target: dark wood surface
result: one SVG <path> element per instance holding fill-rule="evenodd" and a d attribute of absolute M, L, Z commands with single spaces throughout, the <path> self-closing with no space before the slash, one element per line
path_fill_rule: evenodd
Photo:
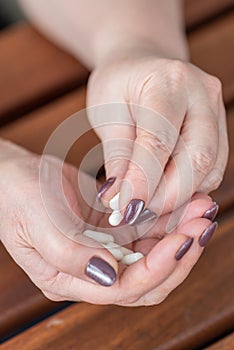
<path fill-rule="evenodd" d="M 189 277 L 179 288 L 174 291 L 164 303 L 156 307 L 132 309 L 109 306 L 94 306 L 86 304 L 76 304 L 33 327 L 0 346 L 3 349 L 62 349 L 122 349 L 191 350 L 205 347 L 209 343 L 233 330 L 234 326 L 234 278 L 233 274 L 234 258 L 233 252 L 234 210 L 234 188 L 233 184 L 234 162 L 234 79 L 233 75 L 234 67 L 234 16 L 233 11 L 226 12 L 234 3 L 229 0 L 186 0 L 186 9 L 187 27 L 194 30 L 189 31 L 189 43 L 192 61 L 203 69 L 217 76 L 223 81 L 224 97 L 228 110 L 228 121 L 231 151 L 226 174 L 222 186 L 212 195 L 221 206 L 222 218 L 218 233 Z M 77 61 L 50 43 L 40 35 L 29 25 L 22 25 L 0 33 L 0 125 L 17 118 L 27 111 L 33 111 L 0 129 L 0 135 L 26 147 L 34 152 L 41 153 L 50 134 L 59 123 L 85 105 L 85 88 L 76 88 L 85 82 L 88 73 Z M 0 339 L 19 330 L 59 307 L 59 303 L 53 303 L 47 300 L 13 261 L 0 244 L 0 274 L 5 277 L 0 279 Z M 89 149 L 100 141 L 91 131 L 76 146 L 69 154 L 68 160 L 77 165 Z M 214 344 L 210 349 L 234 350 L 233 335 Z M 198 27 L 199 22 L 204 24 Z"/>
<path fill-rule="evenodd" d="M 220 78 L 223 84 L 224 99 L 227 104 L 233 101 L 234 93 L 234 80 L 233 76 L 234 68 L 234 42 L 233 38 L 234 34 L 234 10 L 227 15 L 196 31 L 191 33 L 189 37 L 189 44 L 192 62 L 208 72 Z"/>
<path fill-rule="evenodd" d="M 37 107 L 43 103 L 47 102 L 56 97 L 61 95 L 75 87 L 81 85 L 86 79 L 88 73 L 80 63 L 73 58 L 62 51 L 49 42 L 30 26 L 28 24 L 15 26 L 0 33 L 0 120 L 0 125 L 10 119 L 17 118 L 27 111 Z"/>
<path fill-rule="evenodd" d="M 26 325 L 31 323 L 45 314 L 64 305 L 64 303 L 58 303 L 52 302 L 45 298 L 42 294 L 29 279 L 21 269 L 15 263 L 10 257 L 1 243 L 0 245 L 0 269 L 1 273 L 0 284 L 0 340 L 5 336 L 11 332 L 14 332 Z"/>
<path fill-rule="evenodd" d="M 234 322 L 234 305 L 233 301 L 234 289 L 234 273 L 233 269 L 234 263 L 233 247 L 234 243 L 234 210 L 229 217 L 224 217 L 220 224 L 220 228 L 201 258 L 186 281 L 171 294 L 162 304 L 152 307 L 126 308 L 114 306 L 94 306 L 86 304 L 76 304 L 48 319 L 2 345 L 2 350 L 12 350 L 17 346 L 22 350 L 53 350 L 57 348 L 61 350 L 74 349 L 88 350 L 92 349 L 99 350 L 107 349 L 112 350 L 120 349 L 137 350 L 188 350 L 196 348 L 232 329 Z"/>
<path fill-rule="evenodd" d="M 233 9 L 234 5 L 234 0 L 186 0 L 185 3 L 185 14 L 187 27 L 190 28 L 196 27 L 200 24 L 205 22 L 207 24 L 208 21 L 213 18 L 218 16 L 228 10 Z"/>
<path fill-rule="evenodd" d="M 216 343 L 205 349 L 203 350 L 233 350 L 234 348 L 234 333 L 231 333 L 230 335 L 224 338 Z"/>

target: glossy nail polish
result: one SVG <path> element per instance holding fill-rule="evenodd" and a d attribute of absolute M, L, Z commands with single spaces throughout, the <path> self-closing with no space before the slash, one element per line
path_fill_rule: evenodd
<path fill-rule="evenodd" d="M 136 220 L 142 212 L 144 208 L 145 202 L 142 200 L 138 199 L 135 199 L 131 200 L 126 209 L 124 215 L 124 219 L 125 223 L 130 225 L 134 224 Z"/>
<path fill-rule="evenodd" d="M 218 212 L 219 208 L 218 204 L 215 201 L 213 207 L 209 209 L 204 213 L 203 218 L 209 219 L 209 220 L 213 221 L 215 218 Z"/>
<path fill-rule="evenodd" d="M 134 225 L 143 224 L 147 222 L 151 221 L 157 218 L 157 215 L 149 209 L 147 208 L 138 216 L 139 217 L 135 220 Z"/>
<path fill-rule="evenodd" d="M 107 179 L 103 185 L 101 187 L 98 192 L 97 199 L 98 200 L 100 200 L 101 196 L 113 185 L 116 180 L 116 177 L 112 177 L 108 179 Z"/>
<path fill-rule="evenodd" d="M 95 281 L 99 284 L 103 286 L 112 286 L 116 280 L 116 273 L 112 266 L 100 258 L 93 256 L 89 261 L 86 267 L 85 271 L 86 275 Z"/>
<path fill-rule="evenodd" d="M 175 255 L 175 259 L 178 261 L 179 260 L 187 253 L 191 246 L 194 240 L 194 238 L 190 237 L 192 238 L 187 239 L 178 250 Z"/>
<path fill-rule="evenodd" d="M 201 247 L 205 247 L 208 243 L 212 237 L 218 226 L 218 224 L 219 223 L 215 222 L 213 223 L 203 232 L 199 238 L 198 242 Z"/>

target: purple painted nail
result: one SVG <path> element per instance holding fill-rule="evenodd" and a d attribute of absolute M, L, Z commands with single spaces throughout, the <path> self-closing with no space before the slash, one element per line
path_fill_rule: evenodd
<path fill-rule="evenodd" d="M 155 219 L 157 218 L 157 215 L 153 212 L 147 208 L 138 216 L 139 217 L 135 220 L 134 225 L 142 224 Z"/>
<path fill-rule="evenodd" d="M 203 218 L 209 219 L 209 220 L 213 221 L 215 218 L 218 212 L 219 208 L 218 204 L 215 201 L 213 207 L 209 209 L 204 213 Z"/>
<path fill-rule="evenodd" d="M 103 185 L 101 187 L 98 192 L 97 199 L 98 200 L 100 200 L 101 196 L 113 185 L 116 180 L 116 177 L 112 177 L 108 179 L 107 179 Z"/>
<path fill-rule="evenodd" d="M 192 238 L 187 239 L 178 250 L 175 255 L 175 259 L 178 261 L 179 260 L 187 253 L 191 246 L 194 240 L 194 238 L 190 237 Z"/>
<path fill-rule="evenodd" d="M 134 224 L 136 220 L 142 212 L 144 208 L 145 202 L 142 200 L 138 199 L 135 199 L 131 200 L 127 207 L 125 211 L 124 217 L 125 223 L 130 225 Z"/>
<path fill-rule="evenodd" d="M 93 256 L 89 261 L 86 267 L 85 271 L 86 275 L 98 283 L 103 286 L 112 286 L 116 280 L 116 273 L 112 266 L 100 258 Z"/>
<path fill-rule="evenodd" d="M 215 222 L 213 223 L 206 229 L 205 230 L 201 235 L 199 238 L 198 242 L 201 247 L 205 247 L 208 243 L 212 237 L 218 226 L 218 224 L 219 223 Z"/>

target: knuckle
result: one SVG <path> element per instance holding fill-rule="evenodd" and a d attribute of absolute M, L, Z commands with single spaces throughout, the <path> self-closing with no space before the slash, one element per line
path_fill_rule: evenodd
<path fill-rule="evenodd" d="M 208 75 L 208 77 L 206 80 L 206 84 L 208 91 L 208 93 L 213 101 L 215 104 L 216 107 L 219 103 L 222 96 L 222 83 L 220 79 L 214 76 L 210 75 Z"/>
<path fill-rule="evenodd" d="M 215 165 L 216 160 L 216 156 L 212 149 L 209 149 L 205 148 L 203 149 L 196 149 L 196 151 L 192 154 L 191 159 L 192 167 L 195 171 L 204 175 L 206 175 L 212 170 Z"/>
<path fill-rule="evenodd" d="M 149 295 L 145 295 L 141 298 L 140 303 L 141 301 L 141 305 L 145 306 L 149 306 L 158 305 L 164 301 L 167 298 L 168 294 L 169 293 L 156 292 Z"/>
<path fill-rule="evenodd" d="M 113 164 L 118 163 L 122 160 L 127 160 L 131 159 L 131 154 L 133 143 L 133 141 L 129 140 L 125 140 L 120 138 L 118 139 L 114 139 L 116 140 L 111 142 L 113 143 L 103 143 L 104 149 L 105 163 L 109 166 Z"/>
<path fill-rule="evenodd" d="M 188 65 L 180 60 L 169 60 L 165 64 L 162 72 L 159 72 L 158 66 L 156 65 L 153 70 L 150 74 L 146 75 L 140 87 L 140 96 L 146 97 L 148 93 L 150 96 L 155 94 L 155 86 L 157 86 L 161 78 L 162 79 L 166 89 L 172 91 L 176 89 L 183 82 L 186 75 L 188 71 Z"/>
<path fill-rule="evenodd" d="M 138 183 L 141 183 L 142 181 L 142 185 L 146 183 L 145 182 L 147 179 L 142 167 L 138 164 L 136 162 L 132 162 L 132 160 L 129 164 L 129 167 L 127 171 L 126 177 L 129 179 L 137 179 Z"/>
<path fill-rule="evenodd" d="M 222 83 L 220 79 L 214 76 L 210 76 L 210 83 L 212 90 L 218 94 L 220 94 L 222 91 Z"/>
<path fill-rule="evenodd" d="M 135 295 L 130 295 L 132 296 L 128 296 L 124 302 L 122 301 L 123 304 L 133 304 L 137 302 L 140 298 L 139 296 Z"/>
<path fill-rule="evenodd" d="M 52 301 L 56 302 L 63 301 L 64 299 L 64 298 L 60 296 L 48 291 L 42 290 L 42 292 L 46 298 Z"/>
<path fill-rule="evenodd" d="M 120 291 L 115 297 L 114 303 L 118 305 L 129 305 L 134 304 L 139 300 L 142 298 L 142 294 L 137 291 L 129 290 L 127 291 L 124 292 L 124 293 Z"/>
<path fill-rule="evenodd" d="M 209 178 L 208 187 L 208 191 L 213 191 L 217 189 L 220 185 L 223 180 L 224 172 L 219 169 L 216 168 L 210 173 Z"/>
<path fill-rule="evenodd" d="M 163 293 L 165 294 L 163 294 L 161 293 L 159 294 L 154 298 L 152 306 L 153 305 L 159 305 L 161 303 L 167 298 L 168 294 Z"/>
<path fill-rule="evenodd" d="M 179 60 L 175 60 L 172 62 L 170 62 L 168 69 L 168 71 L 170 86 L 172 88 L 176 87 L 175 88 L 183 82 L 184 80 L 185 75 L 187 71 L 187 65 L 183 62 Z"/>
<path fill-rule="evenodd" d="M 161 130 L 152 135 L 153 134 L 146 134 L 148 135 L 143 134 L 139 137 L 139 141 L 144 144 L 144 146 L 147 150 L 148 151 L 153 154 L 158 154 L 159 150 L 163 155 L 169 156 L 173 147 L 173 141 L 171 136 L 166 129 L 163 131 Z"/>

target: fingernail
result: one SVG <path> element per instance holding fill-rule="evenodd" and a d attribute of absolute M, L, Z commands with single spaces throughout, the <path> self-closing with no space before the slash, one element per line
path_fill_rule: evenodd
<path fill-rule="evenodd" d="M 124 218 L 126 224 L 132 225 L 136 220 L 141 213 L 142 213 L 145 203 L 143 200 L 138 199 L 134 199 L 132 200 L 131 200 L 127 207 L 125 211 Z"/>
<path fill-rule="evenodd" d="M 187 239 L 178 250 L 175 255 L 175 259 L 178 261 L 179 260 L 187 253 L 191 246 L 194 240 L 194 238 L 190 237 L 192 238 Z"/>
<path fill-rule="evenodd" d="M 103 286 L 112 286 L 116 280 L 116 273 L 112 266 L 100 258 L 93 256 L 89 261 L 86 267 L 85 271 L 86 275 L 95 281 L 99 284 Z"/>
<path fill-rule="evenodd" d="M 215 222 L 213 223 L 203 232 L 199 238 L 198 242 L 201 247 L 205 247 L 208 243 L 212 237 L 218 226 L 218 224 L 219 223 Z"/>
<path fill-rule="evenodd" d="M 217 214 L 219 209 L 219 206 L 215 201 L 213 207 L 209 209 L 204 213 L 203 218 L 209 219 L 209 220 L 213 221 L 215 218 Z"/>
<path fill-rule="evenodd" d="M 107 179 L 103 185 L 101 187 L 98 192 L 97 199 L 98 201 L 104 193 L 113 185 L 116 180 L 116 177 L 112 177 L 108 179 Z"/>
<path fill-rule="evenodd" d="M 134 225 L 142 224 L 155 219 L 157 218 L 157 215 L 153 212 L 147 208 L 138 216 L 139 217 L 135 220 Z"/>

